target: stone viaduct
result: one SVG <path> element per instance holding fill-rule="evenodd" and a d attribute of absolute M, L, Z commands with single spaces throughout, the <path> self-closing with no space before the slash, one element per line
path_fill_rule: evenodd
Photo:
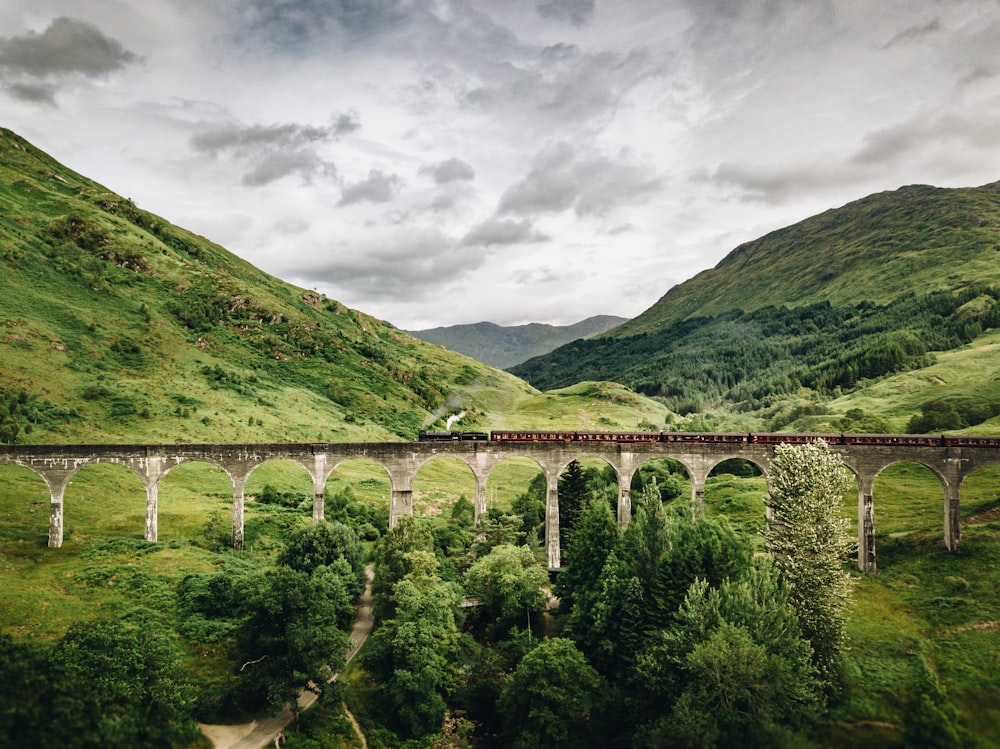
<path fill-rule="evenodd" d="M 470 442 L 453 441 L 374 443 L 138 445 L 24 445 L 0 446 L 0 463 L 24 466 L 39 474 L 50 490 L 49 547 L 60 547 L 63 539 L 64 491 L 77 470 L 96 463 L 116 463 L 132 469 L 145 484 L 146 498 L 145 539 L 157 541 L 157 499 L 160 482 L 176 465 L 197 460 L 218 466 L 229 476 L 233 487 L 232 539 L 234 547 L 242 549 L 244 525 L 244 487 L 253 470 L 271 460 L 290 460 L 302 465 L 312 478 L 314 487 L 313 520 L 324 518 L 324 489 L 328 477 L 341 462 L 361 458 L 372 460 L 386 470 L 391 484 L 390 527 L 403 515 L 412 513 L 412 482 L 418 470 L 427 462 L 438 457 L 452 457 L 464 462 L 475 476 L 477 487 L 475 510 L 477 519 L 486 509 L 486 481 L 492 469 L 505 458 L 522 457 L 536 461 L 547 477 L 545 540 L 549 568 L 560 567 L 558 492 L 558 476 L 572 460 L 587 457 L 602 458 L 614 468 L 619 478 L 618 520 L 625 527 L 631 518 L 630 483 L 642 463 L 659 458 L 670 458 L 682 464 L 690 475 L 694 507 L 703 506 L 706 479 L 713 468 L 725 459 L 742 458 L 760 467 L 766 479 L 775 445 L 751 443 L 739 444 L 716 443 Z M 1000 462 L 1000 447 L 962 447 L 834 445 L 832 449 L 855 475 L 858 486 L 858 568 L 865 572 L 876 572 L 873 487 L 881 470 L 896 462 L 913 462 L 925 465 L 937 475 L 943 487 L 942 511 L 944 544 L 953 552 L 960 544 L 959 491 L 965 477 L 982 466 Z"/>

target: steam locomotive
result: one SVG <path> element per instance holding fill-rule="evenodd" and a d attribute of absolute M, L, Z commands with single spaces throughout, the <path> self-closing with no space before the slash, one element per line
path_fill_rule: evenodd
<path fill-rule="evenodd" d="M 593 443 L 640 443 L 647 442 L 686 443 L 775 444 L 805 444 L 821 439 L 831 445 L 844 445 L 953 447 L 1000 447 L 1000 436 L 964 436 L 905 434 L 815 434 L 667 432 L 597 432 L 575 431 L 494 431 L 490 432 L 468 431 L 420 431 L 418 440 L 435 442 L 464 441 L 507 443 L 536 442 Z"/>

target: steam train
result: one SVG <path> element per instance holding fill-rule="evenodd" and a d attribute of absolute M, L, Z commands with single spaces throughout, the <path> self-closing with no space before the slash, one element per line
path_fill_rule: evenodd
<path fill-rule="evenodd" d="M 821 439 L 831 445 L 851 445 L 937 447 L 1000 447 L 1000 436 L 964 436 L 905 434 L 813 434 L 667 432 L 592 432 L 570 431 L 495 431 L 489 432 L 467 431 L 420 431 L 418 437 L 419 441 L 441 442 L 460 441 L 507 443 L 535 442 L 594 443 L 641 443 L 646 442 L 687 443 L 774 444 L 802 444 Z"/>

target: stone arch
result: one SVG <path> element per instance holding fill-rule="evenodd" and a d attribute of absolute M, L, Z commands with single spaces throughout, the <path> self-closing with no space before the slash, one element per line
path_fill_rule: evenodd
<path fill-rule="evenodd" d="M 349 456 L 336 458 L 328 462 L 323 476 L 325 501 L 344 502 L 352 500 L 368 508 L 373 508 L 370 522 L 381 533 L 396 523 L 392 511 L 395 503 L 408 497 L 409 487 L 404 491 L 397 488 L 398 477 L 393 475 L 385 464 L 373 458 L 364 456 Z"/>
<path fill-rule="evenodd" d="M 189 539 L 210 546 L 232 545 L 233 540 L 231 522 L 225 516 L 232 516 L 235 484 L 233 476 L 225 466 L 214 460 L 198 458 L 186 458 L 172 462 L 157 478 L 157 533 L 161 523 L 165 525 L 165 538 L 174 541 Z"/>
<path fill-rule="evenodd" d="M 912 460 L 895 458 L 880 465 L 871 473 L 871 507 L 860 520 L 866 527 L 865 534 L 870 536 L 872 548 L 867 551 L 873 567 L 875 545 L 885 550 L 904 543 L 902 539 L 914 533 L 930 532 L 936 535 L 941 527 L 942 517 L 947 515 L 949 488 L 957 490 L 957 486 L 952 486 L 940 468 L 914 455 Z"/>
<path fill-rule="evenodd" d="M 522 515 L 524 522 L 523 528 L 528 543 L 535 537 L 539 543 L 544 542 L 545 529 L 546 501 L 548 482 L 546 469 L 536 457 L 527 455 L 503 457 L 491 464 L 486 471 L 486 478 L 484 482 L 485 498 L 482 509 L 483 513 L 493 508 Z M 541 476 L 541 496 L 534 502 L 530 495 L 530 487 Z M 517 504 L 522 497 L 526 497 L 520 509 Z"/>
<path fill-rule="evenodd" d="M 758 539 L 765 528 L 767 516 L 767 482 L 769 462 L 757 455 L 732 452 L 716 455 L 705 467 L 705 483 L 701 507 L 707 516 L 724 516 L 737 531 L 752 539 Z M 734 465 L 729 461 L 741 461 Z"/>
<path fill-rule="evenodd" d="M 485 497 L 485 486 L 474 466 L 458 455 L 433 455 L 420 462 L 413 471 L 411 488 L 413 493 L 411 508 L 412 514 L 430 517 L 448 517 L 454 504 L 463 496 L 477 508 L 481 505 L 480 497 Z M 478 518 L 479 512 L 474 514 Z"/>
<path fill-rule="evenodd" d="M 15 544 L 47 545 L 51 502 L 51 490 L 43 474 L 29 466 L 16 461 L 2 461 L 0 465 L 0 538 Z"/>
<path fill-rule="evenodd" d="M 692 474 L 690 466 L 684 461 L 673 456 L 659 455 L 644 455 L 639 458 L 632 474 L 629 487 L 630 496 L 634 502 L 635 495 L 653 478 L 660 480 L 661 496 L 664 502 L 673 501 L 681 501 L 690 502 L 692 495 Z M 676 482 L 676 486 L 666 486 L 667 479 Z"/>
<path fill-rule="evenodd" d="M 63 534 L 70 542 L 81 543 L 113 537 L 135 537 L 153 541 L 148 532 L 149 526 L 148 483 L 146 478 L 132 466 L 122 461 L 95 459 L 79 465 L 68 476 L 63 494 Z"/>
<path fill-rule="evenodd" d="M 987 523 L 994 523 L 1000 521 L 1000 462 L 980 464 L 961 477 L 960 491 L 961 495 L 960 518 L 962 529 L 962 542 L 975 539 L 979 528 Z"/>
<path fill-rule="evenodd" d="M 310 522 L 314 516 L 315 480 L 311 471 L 293 455 L 278 454 L 267 456 L 248 464 L 242 478 L 242 507 L 243 547 L 255 547 L 261 545 L 265 548 L 273 548 L 282 544 L 285 529 L 291 524 Z"/>

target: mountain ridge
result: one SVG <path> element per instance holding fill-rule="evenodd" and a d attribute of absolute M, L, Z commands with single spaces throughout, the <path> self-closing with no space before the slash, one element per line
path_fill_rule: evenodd
<path fill-rule="evenodd" d="M 563 344 L 581 338 L 588 338 L 604 333 L 625 322 L 628 318 L 606 315 L 595 315 L 570 325 L 560 326 L 541 323 L 532 323 L 516 326 L 503 326 L 487 321 L 471 324 L 463 324 L 419 330 L 407 330 L 411 335 L 445 347 L 501 369 L 512 367 L 532 357 L 543 355 Z"/>
<path fill-rule="evenodd" d="M 964 282 L 1000 282 L 1000 180 L 977 187 L 943 188 L 926 185 L 911 185 L 870 195 L 820 213 L 737 246 L 715 266 L 668 290 L 655 304 L 604 336 L 625 337 L 658 330 L 678 320 L 742 309 L 745 313 L 770 304 L 800 305 L 825 301 L 836 305 L 868 301 L 884 304 L 918 285 L 928 290 L 960 288 Z M 959 254 L 963 271 L 952 279 L 940 269 L 957 265 L 955 256 Z"/>

